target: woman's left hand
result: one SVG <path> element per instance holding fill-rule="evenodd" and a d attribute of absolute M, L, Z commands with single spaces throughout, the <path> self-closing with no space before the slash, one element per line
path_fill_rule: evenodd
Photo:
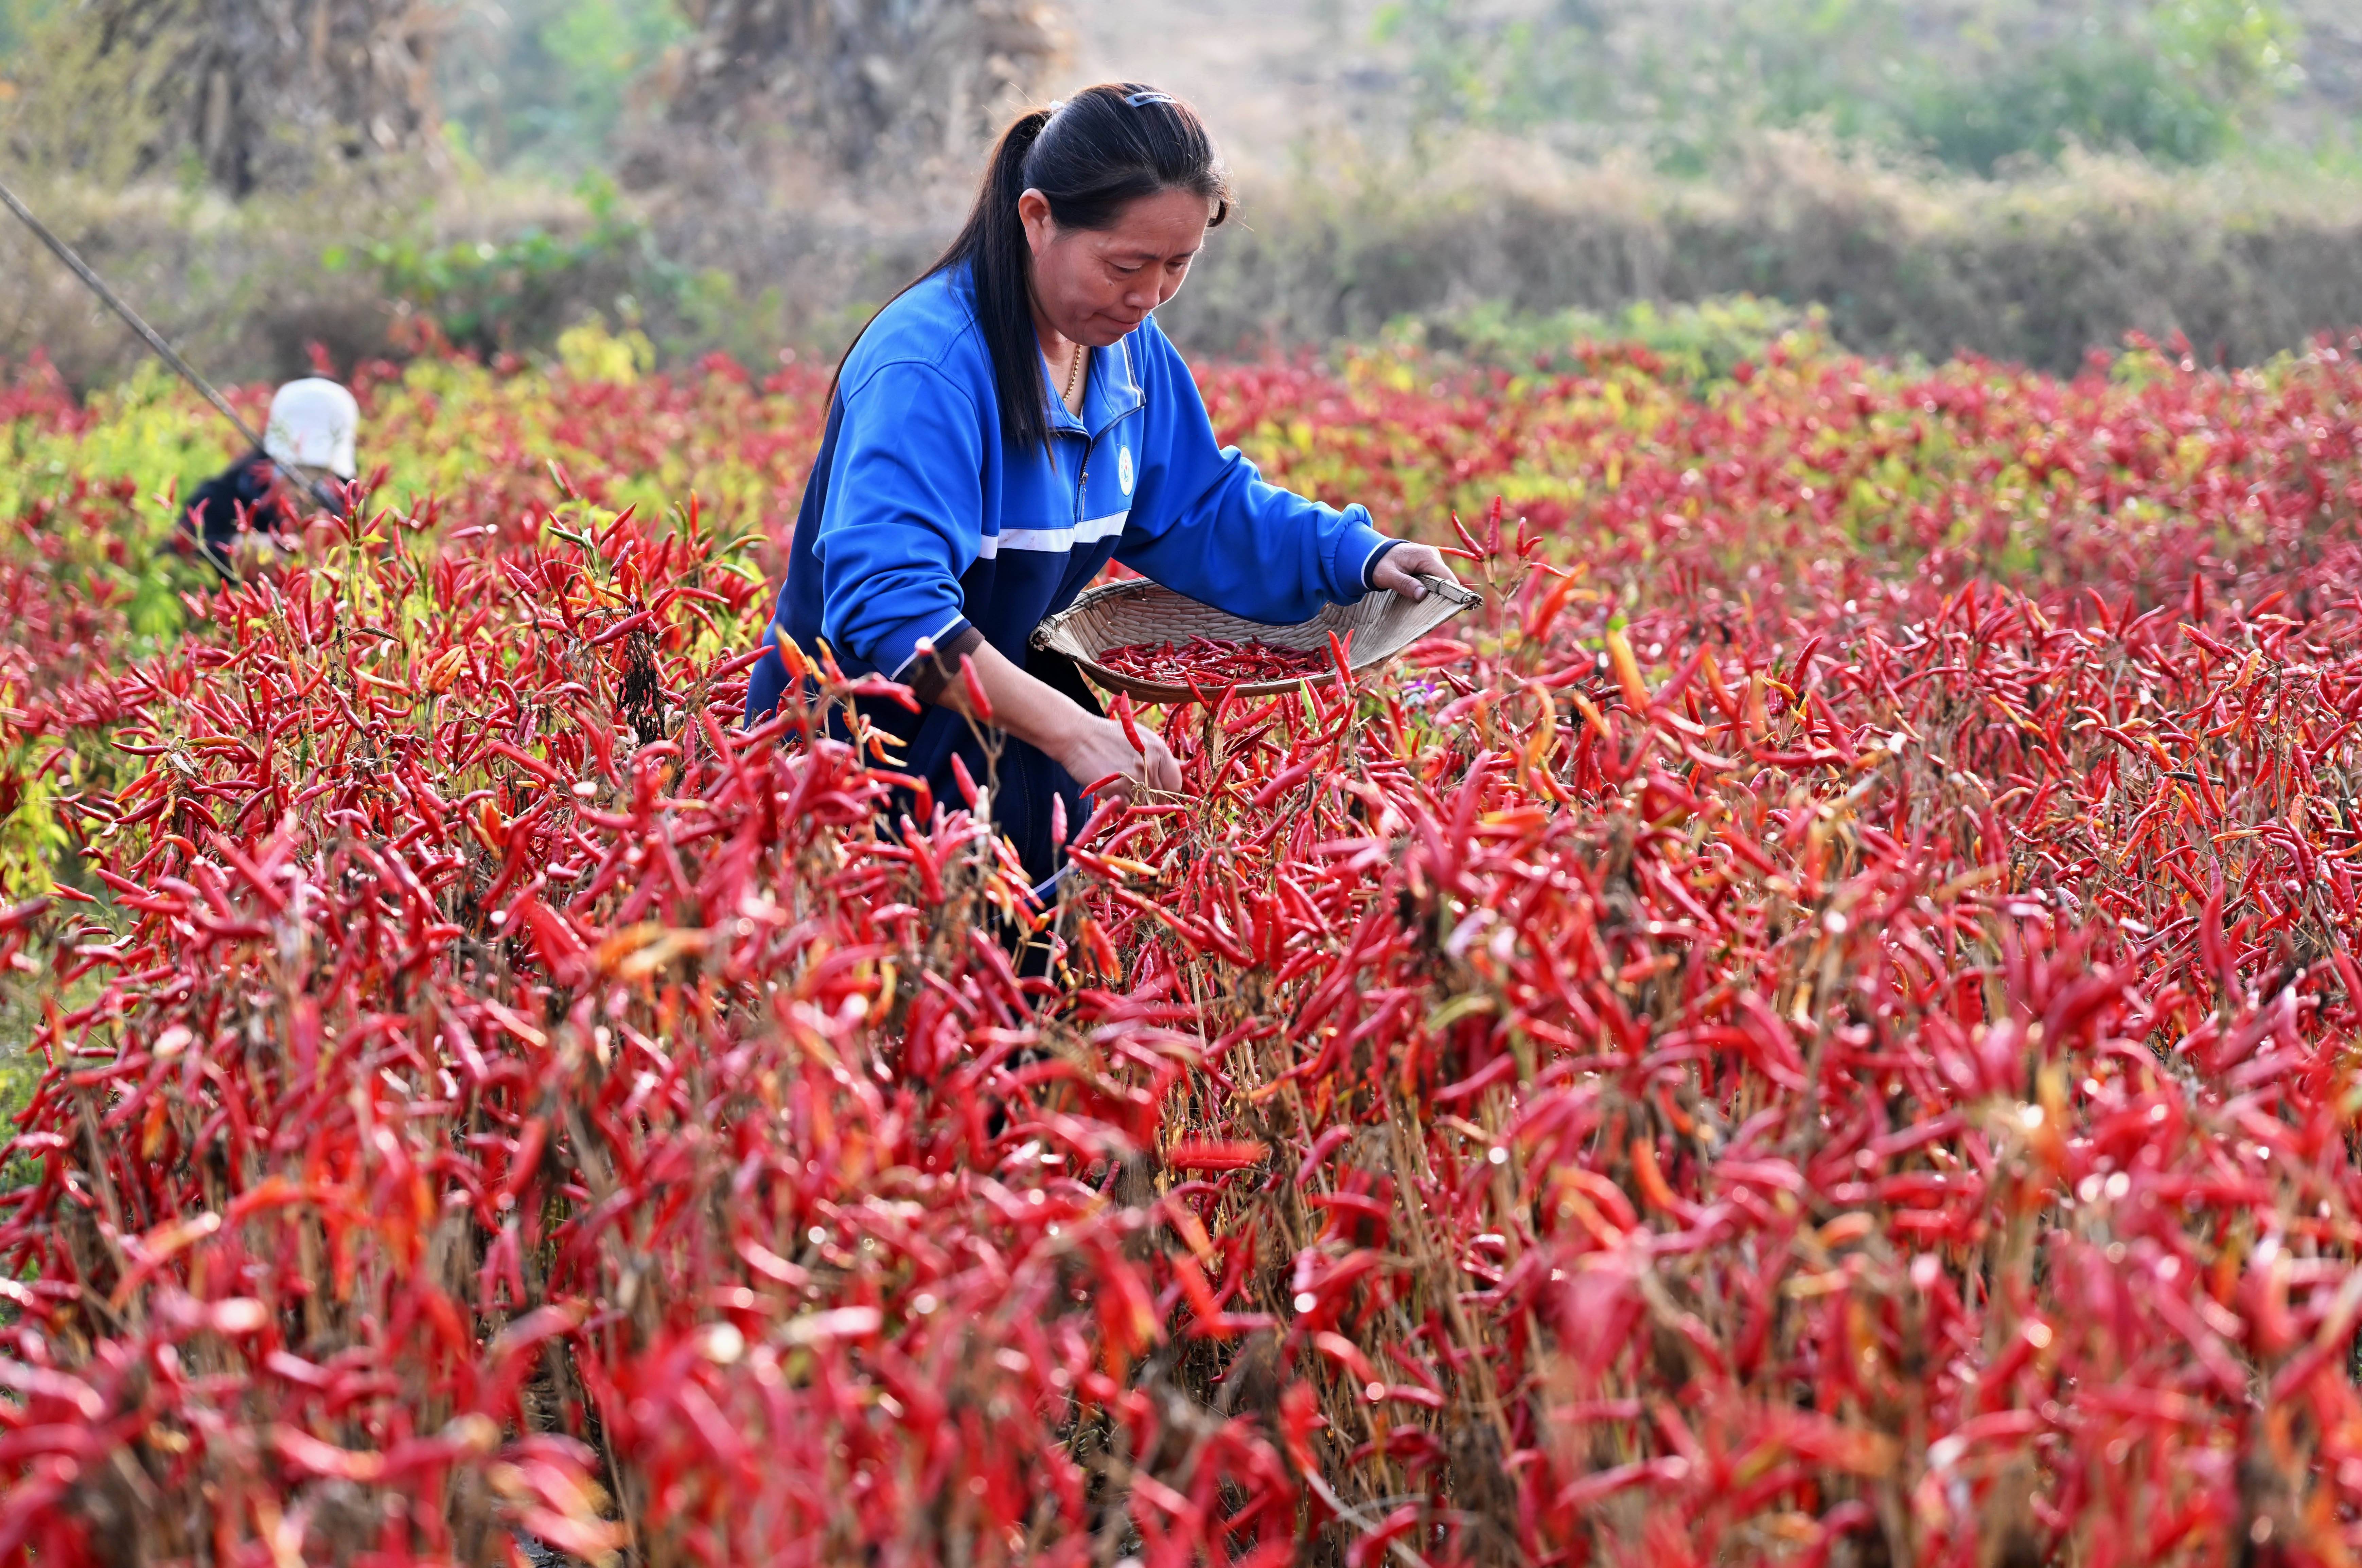
<path fill-rule="evenodd" d="M 1418 580 L 1421 576 L 1457 583 L 1457 580 L 1440 552 L 1433 547 L 1407 541 L 1387 551 L 1371 575 L 1375 588 L 1389 590 L 1414 602 L 1425 599 L 1428 590 Z"/>

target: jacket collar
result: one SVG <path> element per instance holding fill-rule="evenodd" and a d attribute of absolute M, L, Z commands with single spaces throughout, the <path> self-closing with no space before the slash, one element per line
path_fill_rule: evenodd
<path fill-rule="evenodd" d="M 1069 411 L 1056 394 L 1059 390 L 1045 358 L 1043 362 L 1043 375 L 1051 381 L 1050 413 L 1053 430 L 1083 435 L 1095 441 L 1120 419 L 1143 406 L 1144 396 L 1138 379 L 1132 342 L 1136 331 L 1107 348 L 1092 350 L 1080 415 Z"/>

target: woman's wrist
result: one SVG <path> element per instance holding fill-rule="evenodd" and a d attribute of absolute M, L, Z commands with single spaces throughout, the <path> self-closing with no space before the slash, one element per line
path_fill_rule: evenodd
<path fill-rule="evenodd" d="M 1032 715 L 1041 729 L 1038 734 L 1019 736 L 1065 767 L 1066 759 L 1087 744 L 1095 725 L 1107 722 L 1095 717 L 1066 694 L 1053 690 L 1047 694 L 1053 699 Z"/>
<path fill-rule="evenodd" d="M 1087 737 L 1091 716 L 1065 694 L 1032 677 L 968 627 L 929 657 L 920 660 L 921 677 L 911 682 L 914 693 L 932 705 L 946 707 L 982 722 L 960 660 L 965 654 L 974 672 L 974 684 L 990 708 L 989 724 L 1055 757 L 1081 745 Z"/>

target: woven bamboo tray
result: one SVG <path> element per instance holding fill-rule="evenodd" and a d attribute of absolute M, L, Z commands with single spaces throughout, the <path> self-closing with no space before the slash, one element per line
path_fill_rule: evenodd
<path fill-rule="evenodd" d="M 1117 672 L 1097 662 L 1100 652 L 1135 644 L 1183 643 L 1198 637 L 1259 642 L 1288 650 L 1326 650 L 1330 635 L 1352 635 L 1348 657 L 1355 673 L 1382 664 L 1467 608 L 1481 602 L 1481 596 L 1445 580 L 1421 578 L 1430 591 L 1415 603 L 1387 590 L 1373 590 L 1352 605 L 1329 605 L 1312 619 L 1282 626 L 1239 618 L 1144 580 L 1129 580 L 1087 590 L 1066 610 L 1043 621 L 1032 634 L 1032 645 L 1072 657 L 1098 686 L 1146 701 L 1167 703 L 1194 701 L 1190 688 L 1142 680 Z M 1303 680 L 1319 686 L 1337 678 L 1332 665 L 1312 674 L 1238 685 L 1237 694 L 1251 698 L 1293 690 Z"/>

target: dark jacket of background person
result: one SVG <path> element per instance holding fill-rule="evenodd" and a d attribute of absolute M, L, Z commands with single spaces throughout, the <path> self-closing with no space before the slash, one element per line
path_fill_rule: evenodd
<path fill-rule="evenodd" d="M 191 492 L 184 505 L 174 542 L 176 549 L 193 550 L 226 575 L 235 539 L 242 528 L 267 535 L 278 533 L 292 522 L 276 465 L 260 449 L 252 449 Z"/>

